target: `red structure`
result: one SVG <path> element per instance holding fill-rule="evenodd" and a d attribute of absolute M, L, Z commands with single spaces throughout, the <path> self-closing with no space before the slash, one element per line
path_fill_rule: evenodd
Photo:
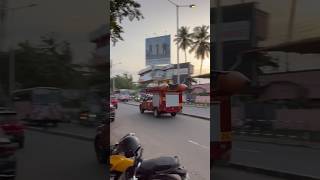
<path fill-rule="evenodd" d="M 155 117 L 160 117 L 158 116 L 162 113 L 169 113 L 173 116 L 174 116 L 179 112 L 182 110 L 182 93 L 187 89 L 186 85 L 182 84 L 176 85 L 164 84 L 162 85 L 153 87 L 149 87 L 145 89 L 146 94 L 149 94 L 149 96 L 144 97 L 142 102 L 139 107 L 140 107 L 140 112 L 144 114 L 144 110 L 153 111 Z"/>
<path fill-rule="evenodd" d="M 211 128 L 210 148 L 211 152 L 211 164 L 218 162 L 228 162 L 231 156 L 232 142 L 232 132 L 231 109 L 231 96 L 236 93 L 240 92 L 249 82 L 249 79 L 242 74 L 238 72 L 233 71 L 229 72 L 223 71 L 225 72 L 213 72 L 214 79 L 213 86 L 213 91 L 211 94 L 211 111 L 212 119 L 210 124 Z"/>

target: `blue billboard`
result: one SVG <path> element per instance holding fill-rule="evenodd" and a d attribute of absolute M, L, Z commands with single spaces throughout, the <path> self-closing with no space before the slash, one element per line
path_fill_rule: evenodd
<path fill-rule="evenodd" d="M 166 64 L 170 64 L 170 35 L 164 35 L 166 36 L 161 36 L 157 37 L 149 38 L 146 39 L 146 65 L 153 65 Z"/>

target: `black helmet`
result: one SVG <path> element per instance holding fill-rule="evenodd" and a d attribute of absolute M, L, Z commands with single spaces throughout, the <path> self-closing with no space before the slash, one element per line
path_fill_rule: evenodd
<path fill-rule="evenodd" d="M 121 139 L 120 140 L 118 144 L 118 151 L 122 153 L 128 158 L 135 156 L 135 154 L 137 151 L 141 146 L 139 139 L 136 137 L 134 133 L 130 133 L 126 135 Z"/>

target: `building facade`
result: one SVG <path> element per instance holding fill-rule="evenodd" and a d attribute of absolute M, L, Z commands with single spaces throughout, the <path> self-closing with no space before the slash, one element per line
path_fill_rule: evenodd
<path fill-rule="evenodd" d="M 139 77 L 139 83 L 148 83 L 158 81 L 165 81 L 170 83 L 177 84 L 177 75 L 178 73 L 177 64 L 171 64 L 169 65 L 157 65 L 149 66 L 143 69 L 137 74 L 141 77 Z M 181 63 L 180 66 L 180 83 L 188 83 L 188 79 L 193 73 L 194 66 L 192 64 L 188 63 Z"/>
<path fill-rule="evenodd" d="M 106 61 L 109 61 L 110 53 L 110 35 L 108 32 L 108 28 L 109 28 L 108 24 L 104 24 L 106 25 L 101 25 L 100 27 L 89 34 L 90 42 L 94 43 L 95 45 L 95 51 L 93 52 L 93 56 L 94 56 L 92 64 L 95 65 L 102 65 L 106 64 Z"/>

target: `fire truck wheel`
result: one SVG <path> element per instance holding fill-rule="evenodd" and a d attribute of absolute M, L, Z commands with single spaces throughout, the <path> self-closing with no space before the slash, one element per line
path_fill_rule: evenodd
<path fill-rule="evenodd" d="M 157 108 L 155 108 L 153 112 L 154 117 L 159 117 L 159 112 Z"/>
<path fill-rule="evenodd" d="M 171 116 L 174 116 L 172 117 L 176 116 L 176 113 L 171 113 Z"/>
<path fill-rule="evenodd" d="M 140 106 L 139 109 L 140 107 L 140 113 L 143 114 L 144 113 L 144 109 Z"/>

